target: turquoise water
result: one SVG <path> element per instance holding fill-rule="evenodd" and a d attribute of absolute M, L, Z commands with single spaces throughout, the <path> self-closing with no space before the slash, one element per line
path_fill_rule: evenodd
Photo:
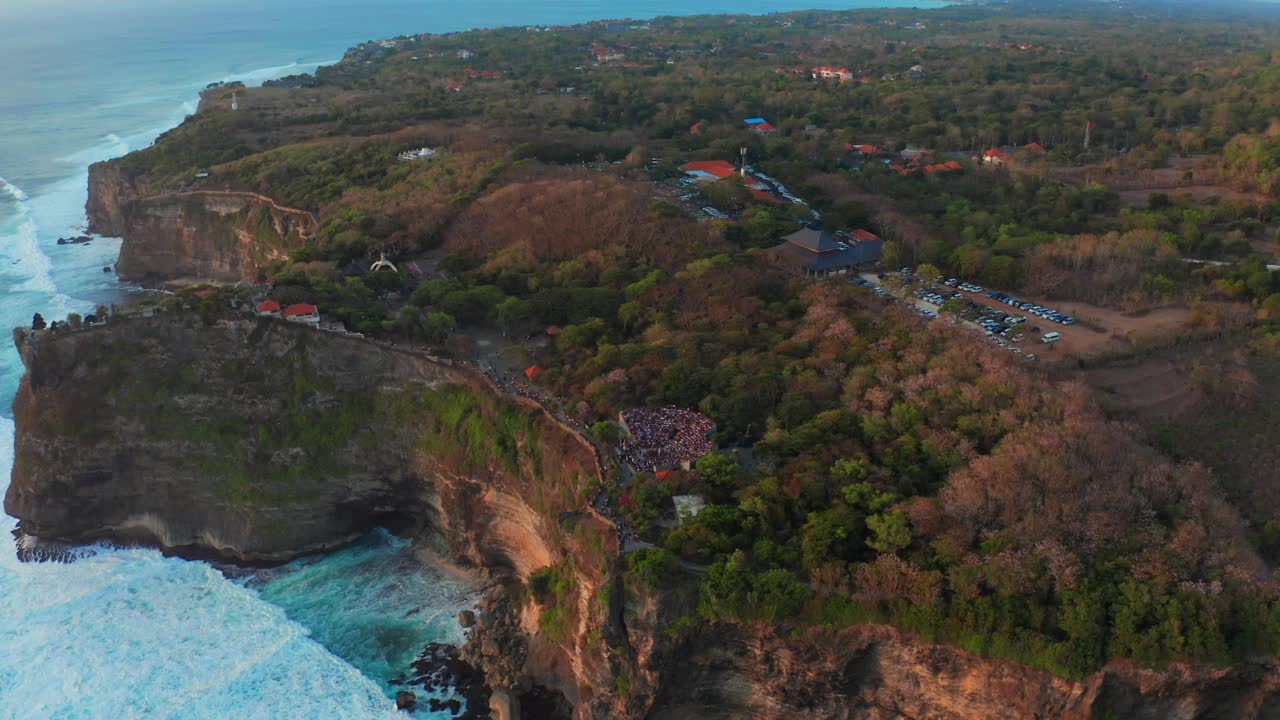
<path fill-rule="evenodd" d="M 247 584 L 260 590 L 260 597 L 283 608 L 290 617 L 312 629 L 314 638 L 335 654 L 355 666 L 372 679 L 385 682 L 406 674 L 410 664 L 423 649 L 424 639 L 459 644 L 465 639 L 456 614 L 471 597 L 456 581 L 416 557 L 409 542 L 379 530 L 353 546 L 319 560 L 311 559 L 294 562 L 282 568 L 262 573 L 265 579 L 253 578 Z"/>
<path fill-rule="evenodd" d="M 299 562 L 247 580 L 229 580 L 205 563 L 166 558 L 153 551 L 100 549 L 73 564 L 19 564 L 6 542 L 15 520 L 0 514 L 0 718 L 396 718 L 387 684 L 428 641 L 455 641 L 461 636 L 452 618 L 472 600 L 467 589 L 414 558 L 409 544 L 381 533 L 326 559 Z M 9 407 L 23 369 L 8 339 L 8 328 L 29 323 L 34 311 L 52 320 L 130 295 L 102 267 L 114 263 L 120 241 L 102 237 L 85 246 L 56 246 L 57 237 L 81 232 L 88 164 L 146 146 L 194 109 L 197 91 L 211 81 L 241 79 L 251 84 L 330 62 L 355 43 L 410 32 L 442 32 L 481 26 L 568 23 L 608 17 L 728 12 L 758 13 L 805 8 L 934 5 L 926 2 L 807 0 L 634 0 L 623 3 L 583 0 L 548 3 L 484 0 L 464 4 L 401 0 L 366 0 L 356 3 L 328 0 L 0 0 L 0 254 L 0 495 L 7 486 L 13 455 L 13 425 Z"/>

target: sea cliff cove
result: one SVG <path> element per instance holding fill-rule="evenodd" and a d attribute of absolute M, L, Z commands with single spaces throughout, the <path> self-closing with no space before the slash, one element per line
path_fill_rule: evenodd
<path fill-rule="evenodd" d="M 377 0 L 362 14 L 269 1 L 251 23 L 242 0 L 201 0 L 182 10 L 104 5 L 59 37 L 6 8 L 18 50 L 66 48 L 63 64 L 0 91 L 0 125 L 22 117 L 0 148 L 0 317 L 13 331 L 0 359 L 0 463 L 10 468 L 2 507 L 13 546 L 0 559 L 0 711 L 14 717 L 676 719 L 1280 718 L 1280 488 L 1273 469 L 1280 460 L 1280 156 L 1274 124 L 1280 13 L 1271 7 L 1039 2 L 876 7 L 474 7 L 427 16 L 411 3 Z M 97 25 L 119 46 L 151 26 L 171 33 L 136 55 L 102 55 Z M 97 56 L 115 72 L 86 91 L 64 83 Z M 86 110 L 64 102 L 58 88 L 93 98 Z"/>

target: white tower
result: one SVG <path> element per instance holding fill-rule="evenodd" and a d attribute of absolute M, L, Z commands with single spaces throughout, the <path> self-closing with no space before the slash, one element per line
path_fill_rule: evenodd
<path fill-rule="evenodd" d="M 740 173 L 744 178 L 746 175 L 747 155 L 748 149 L 745 145 L 740 148 Z"/>
<path fill-rule="evenodd" d="M 231 106 L 232 111 L 238 111 L 238 102 L 237 95 L 235 91 L 233 91 L 233 96 Z"/>

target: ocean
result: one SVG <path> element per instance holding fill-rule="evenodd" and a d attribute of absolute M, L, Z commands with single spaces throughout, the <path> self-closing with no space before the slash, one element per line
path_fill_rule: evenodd
<path fill-rule="evenodd" d="M 6 542 L 16 520 L 0 514 L 0 718 L 42 719 L 103 718 L 397 718 L 389 683 L 427 642 L 460 642 L 455 615 L 475 601 L 474 590 L 418 559 L 407 542 L 381 532 L 324 559 L 306 559 L 266 572 L 231 579 L 206 563 L 164 557 L 155 550 L 96 548 L 74 563 L 19 563 Z M 97 237 L 88 245 L 57 246 L 57 238 L 83 232 L 88 164 L 146 146 L 194 110 L 198 91 L 212 81 L 242 80 L 251 85 L 337 60 L 347 48 L 364 41 L 413 32 L 441 32 L 496 25 L 563 24 L 605 18 L 722 13 L 761 13 L 810 8 L 940 6 L 911 0 L 629 0 L 620 5 L 602 0 L 559 0 L 553 3 L 482 0 L 459 5 L 431 0 L 184 0 L 0 0 L 0 328 L 0 496 L 7 487 L 14 457 L 11 405 L 23 368 L 7 337 L 8 328 L 29 324 L 35 311 L 51 321 L 135 294 L 101 269 L 114 263 L 120 240 Z"/>

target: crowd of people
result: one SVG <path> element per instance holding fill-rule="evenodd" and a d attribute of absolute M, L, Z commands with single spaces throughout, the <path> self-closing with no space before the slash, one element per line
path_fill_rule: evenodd
<path fill-rule="evenodd" d="M 621 412 L 621 421 L 627 437 L 621 448 L 625 458 L 637 470 L 654 471 L 684 467 L 715 449 L 715 443 L 709 438 L 715 429 L 715 424 L 710 418 L 696 411 L 669 406 L 654 408 L 631 408 Z"/>

